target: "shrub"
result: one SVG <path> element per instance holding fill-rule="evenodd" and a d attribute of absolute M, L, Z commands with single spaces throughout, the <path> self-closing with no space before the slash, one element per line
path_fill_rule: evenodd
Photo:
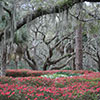
<path fill-rule="evenodd" d="M 68 70 L 55 70 L 43 71 L 39 71 L 27 69 L 20 69 L 14 70 L 15 69 L 11 70 L 7 70 L 6 72 L 6 76 L 18 77 L 22 77 L 35 76 L 39 76 L 47 74 L 55 74 L 53 73 L 61 74 L 59 73 L 68 75 L 68 73 L 72 73 L 73 77 L 75 73 L 75 76 L 77 72 L 78 73 L 77 76 L 80 72 L 80 74 L 84 74 L 85 73 L 86 74 L 91 73 L 94 71 L 90 71 L 84 70 L 85 71 L 81 70 L 75 70 L 77 71 Z"/>
<path fill-rule="evenodd" d="M 100 73 L 98 72 L 94 72 L 88 73 L 87 71 L 83 71 L 84 73 L 83 75 L 70 77 L 66 77 L 52 78 L 54 79 L 43 77 L 38 76 L 36 77 L 15 77 L 17 78 L 11 77 L 0 77 L 0 100 L 99 100 L 100 98 Z M 57 73 L 57 71 L 52 71 L 54 72 L 48 71 L 51 73 Z M 49 73 L 47 72 L 43 72 L 43 74 Z M 70 70 L 70 73 L 74 73 L 73 71 L 71 72 Z M 66 71 L 61 71 L 64 72 L 68 72 Z M 78 70 L 77 74 L 79 72 Z"/>

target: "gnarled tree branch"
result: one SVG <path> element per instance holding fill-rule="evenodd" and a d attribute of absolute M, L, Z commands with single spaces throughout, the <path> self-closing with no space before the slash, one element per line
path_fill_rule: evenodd
<path fill-rule="evenodd" d="M 67 64 L 74 58 L 76 57 L 72 56 L 66 61 L 67 62 L 59 67 L 53 67 L 49 69 L 51 70 L 58 70 L 63 68 L 66 67 Z"/>
<path fill-rule="evenodd" d="M 29 21 L 30 22 L 35 19 L 41 16 L 49 14 L 58 13 L 59 13 L 59 9 L 61 9 L 61 11 L 67 10 L 75 4 L 81 2 L 81 0 L 63 0 L 59 3 L 58 3 L 52 7 L 44 8 L 43 7 L 39 8 L 32 13 L 31 14 L 27 14 L 27 15 L 23 17 L 25 18 L 21 18 L 23 19 L 18 21 L 16 26 L 17 26 L 15 30 L 13 31 L 16 31 L 26 24 L 27 22 L 27 17 Z M 0 35 L 0 41 L 1 39 L 4 34 L 4 33 L 3 31 Z M 88 0 L 83 0 L 86 1 Z M 93 0 L 89 0 L 91 1 Z"/>

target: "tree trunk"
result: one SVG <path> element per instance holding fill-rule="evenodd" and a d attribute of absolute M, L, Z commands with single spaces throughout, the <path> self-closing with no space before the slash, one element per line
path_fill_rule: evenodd
<path fill-rule="evenodd" d="M 28 64 L 30 68 L 31 66 L 32 70 L 38 70 L 38 67 L 34 59 L 31 58 L 28 50 L 26 50 L 26 51 L 23 58 Z"/>
<path fill-rule="evenodd" d="M 98 63 L 98 70 L 100 73 L 100 61 L 98 61 L 97 65 Z"/>
<path fill-rule="evenodd" d="M 72 63 L 73 61 L 73 65 L 71 66 L 73 66 L 73 70 L 76 70 L 75 59 L 74 57 Z"/>
<path fill-rule="evenodd" d="M 82 27 L 81 22 L 76 30 L 76 36 L 75 40 L 76 44 L 76 49 L 75 47 L 76 51 L 75 62 L 76 70 L 82 70 L 84 68 L 82 66 L 83 58 L 82 45 Z"/>
<path fill-rule="evenodd" d="M 44 64 L 43 69 L 45 72 L 47 69 L 47 64 Z"/>
<path fill-rule="evenodd" d="M 0 76 L 5 76 L 6 74 L 6 68 L 5 64 L 2 64 L 1 69 L 1 75 Z"/>
<path fill-rule="evenodd" d="M 5 45 L 3 48 L 3 51 L 2 59 L 1 70 L 1 75 L 0 76 L 5 76 L 6 74 L 6 57 L 7 49 Z"/>
<path fill-rule="evenodd" d="M 24 57 L 24 59 L 28 64 L 30 68 L 31 66 L 32 70 L 38 70 L 38 68 L 37 64 L 33 61 L 28 59 L 29 58 Z"/>
<path fill-rule="evenodd" d="M 98 59 L 97 62 L 98 66 L 98 70 L 100 73 L 100 56 L 98 50 L 96 54 Z"/>
<path fill-rule="evenodd" d="M 33 70 L 38 70 L 38 66 L 30 63 L 28 63 L 29 65 L 32 69 Z"/>

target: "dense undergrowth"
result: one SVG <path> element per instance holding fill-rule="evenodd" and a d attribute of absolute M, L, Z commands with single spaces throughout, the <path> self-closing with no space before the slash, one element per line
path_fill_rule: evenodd
<path fill-rule="evenodd" d="M 59 71 L 60 70 L 48 71 L 40 71 L 22 70 L 8 70 L 10 78 L 9 76 L 4 77 L 0 77 L 0 100 L 99 100 L 100 98 L 100 74 L 99 72 L 85 71 L 69 71 L 65 70 Z M 53 74 L 59 74 L 70 75 L 67 77 L 58 77 L 58 76 L 54 78 L 41 77 L 41 75 L 45 75 L 46 74 L 48 75 Z M 19 74 L 16 74 L 15 74 L 15 73 L 20 73 L 23 77 L 19 77 Z M 27 77 L 23 76 L 25 75 L 28 76 L 29 74 L 29 77 Z M 14 74 L 14 77 L 10 76 L 11 75 L 12 75 Z M 24 71 L 24 75 L 23 75 L 22 74 Z M 75 76 L 75 74 L 77 75 L 79 76 Z M 27 73 L 28 75 L 25 74 Z M 16 76 L 18 75 L 18 77 Z M 33 76 L 30 76 L 31 75 Z"/>

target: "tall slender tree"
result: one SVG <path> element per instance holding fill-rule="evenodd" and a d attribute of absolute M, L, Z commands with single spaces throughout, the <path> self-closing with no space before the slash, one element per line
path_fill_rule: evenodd
<path fill-rule="evenodd" d="M 76 36 L 75 40 L 76 44 L 75 47 L 76 51 L 75 49 L 76 52 L 75 61 L 75 66 L 77 70 L 81 70 L 82 68 L 83 55 L 82 48 L 82 26 L 81 21 L 77 27 L 78 27 L 76 30 Z"/>

